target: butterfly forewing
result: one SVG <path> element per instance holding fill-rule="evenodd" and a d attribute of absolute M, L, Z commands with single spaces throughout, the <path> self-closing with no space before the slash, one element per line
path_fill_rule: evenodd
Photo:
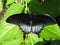
<path fill-rule="evenodd" d="M 5 20 L 9 23 L 16 24 L 21 28 L 24 33 L 27 33 L 31 32 L 30 19 L 30 15 L 26 14 L 17 14 L 13 15 L 7 18 L 9 19 Z"/>
<path fill-rule="evenodd" d="M 24 24 L 29 25 L 30 20 L 30 16 L 27 14 L 17 14 L 13 15 L 7 18 L 6 22 L 14 24 L 26 23 Z"/>
<path fill-rule="evenodd" d="M 46 25 L 55 24 L 56 22 L 56 21 L 53 17 L 45 15 L 33 15 L 32 22 L 33 20 L 33 25 L 38 24 L 42 24 Z"/>

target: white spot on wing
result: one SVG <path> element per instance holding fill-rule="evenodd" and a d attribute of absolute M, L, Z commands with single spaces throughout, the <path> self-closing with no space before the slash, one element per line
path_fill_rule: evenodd
<path fill-rule="evenodd" d="M 43 27 L 42 25 L 35 25 L 33 26 L 32 27 L 32 32 L 35 33 L 39 33 Z"/>
<path fill-rule="evenodd" d="M 19 25 L 24 33 L 28 33 L 31 32 L 31 26 L 25 24 L 21 24 Z"/>

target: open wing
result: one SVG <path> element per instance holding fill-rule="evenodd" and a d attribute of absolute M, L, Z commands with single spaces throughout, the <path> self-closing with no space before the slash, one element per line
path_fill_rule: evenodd
<path fill-rule="evenodd" d="M 32 15 L 32 32 L 36 33 L 36 34 L 40 33 L 41 30 L 44 26 L 49 25 L 56 24 L 56 21 L 53 17 L 44 15 Z"/>
<path fill-rule="evenodd" d="M 14 24 L 16 24 L 21 28 L 24 33 L 28 33 L 31 32 L 30 21 L 30 15 L 26 14 L 16 14 L 14 15 L 13 15 L 7 18 L 6 22 Z"/>

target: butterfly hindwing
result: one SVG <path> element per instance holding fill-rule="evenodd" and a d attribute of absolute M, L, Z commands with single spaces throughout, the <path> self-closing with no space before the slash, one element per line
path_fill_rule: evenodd
<path fill-rule="evenodd" d="M 36 25 L 32 26 L 32 32 L 36 34 L 40 33 L 41 29 L 42 31 L 43 26 L 38 24 L 39 25 Z"/>
<path fill-rule="evenodd" d="M 19 26 L 22 30 L 23 32 L 27 34 L 31 32 L 31 26 L 30 26 L 26 24 L 21 24 L 23 23 L 19 24 Z"/>

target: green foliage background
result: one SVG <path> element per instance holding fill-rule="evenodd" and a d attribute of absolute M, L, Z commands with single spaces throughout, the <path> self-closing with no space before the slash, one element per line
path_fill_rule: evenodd
<path fill-rule="evenodd" d="M 32 14 L 49 14 L 50 16 L 57 17 L 58 15 L 60 15 L 60 0 L 46 0 L 42 3 L 39 0 L 24 0 L 25 2 L 29 4 L 29 7 L 27 8 L 24 7 L 24 5 L 21 4 L 22 3 L 16 2 L 16 0 L 7 0 L 6 5 L 10 5 L 10 7 L 8 8 L 7 12 L 5 13 L 4 18 L 0 21 L 0 45 L 23 45 L 21 44 L 24 40 L 23 40 L 23 32 L 21 31 L 21 29 L 19 29 L 19 27 L 17 25 L 10 24 L 6 22 L 6 20 L 8 17 L 14 14 L 17 14 L 17 13 L 26 13 L 22 11 L 25 11 L 26 9 L 29 9 L 29 12 L 32 12 Z M 30 34 L 28 34 L 28 37 L 26 38 L 26 40 L 25 40 L 25 45 L 44 45 L 44 40 L 43 40 L 43 37 L 45 40 L 52 40 L 52 42 L 51 45 L 59 45 L 59 43 L 56 42 L 56 40 L 60 40 L 60 29 L 59 29 L 59 26 L 57 24 L 54 24 L 54 25 L 49 25 L 44 27 L 40 34 L 40 36 L 41 38 L 38 38 L 38 36 L 36 34 L 30 33 Z M 2 10 L 2 7 L 3 7 L 2 0 L 0 0 L 0 12 Z M 15 4 L 14 2 L 16 2 Z M 1 5 L 2 5 L 2 6 Z M 25 9 L 25 10 L 24 9 Z M 55 42 L 54 41 L 55 41 Z"/>

